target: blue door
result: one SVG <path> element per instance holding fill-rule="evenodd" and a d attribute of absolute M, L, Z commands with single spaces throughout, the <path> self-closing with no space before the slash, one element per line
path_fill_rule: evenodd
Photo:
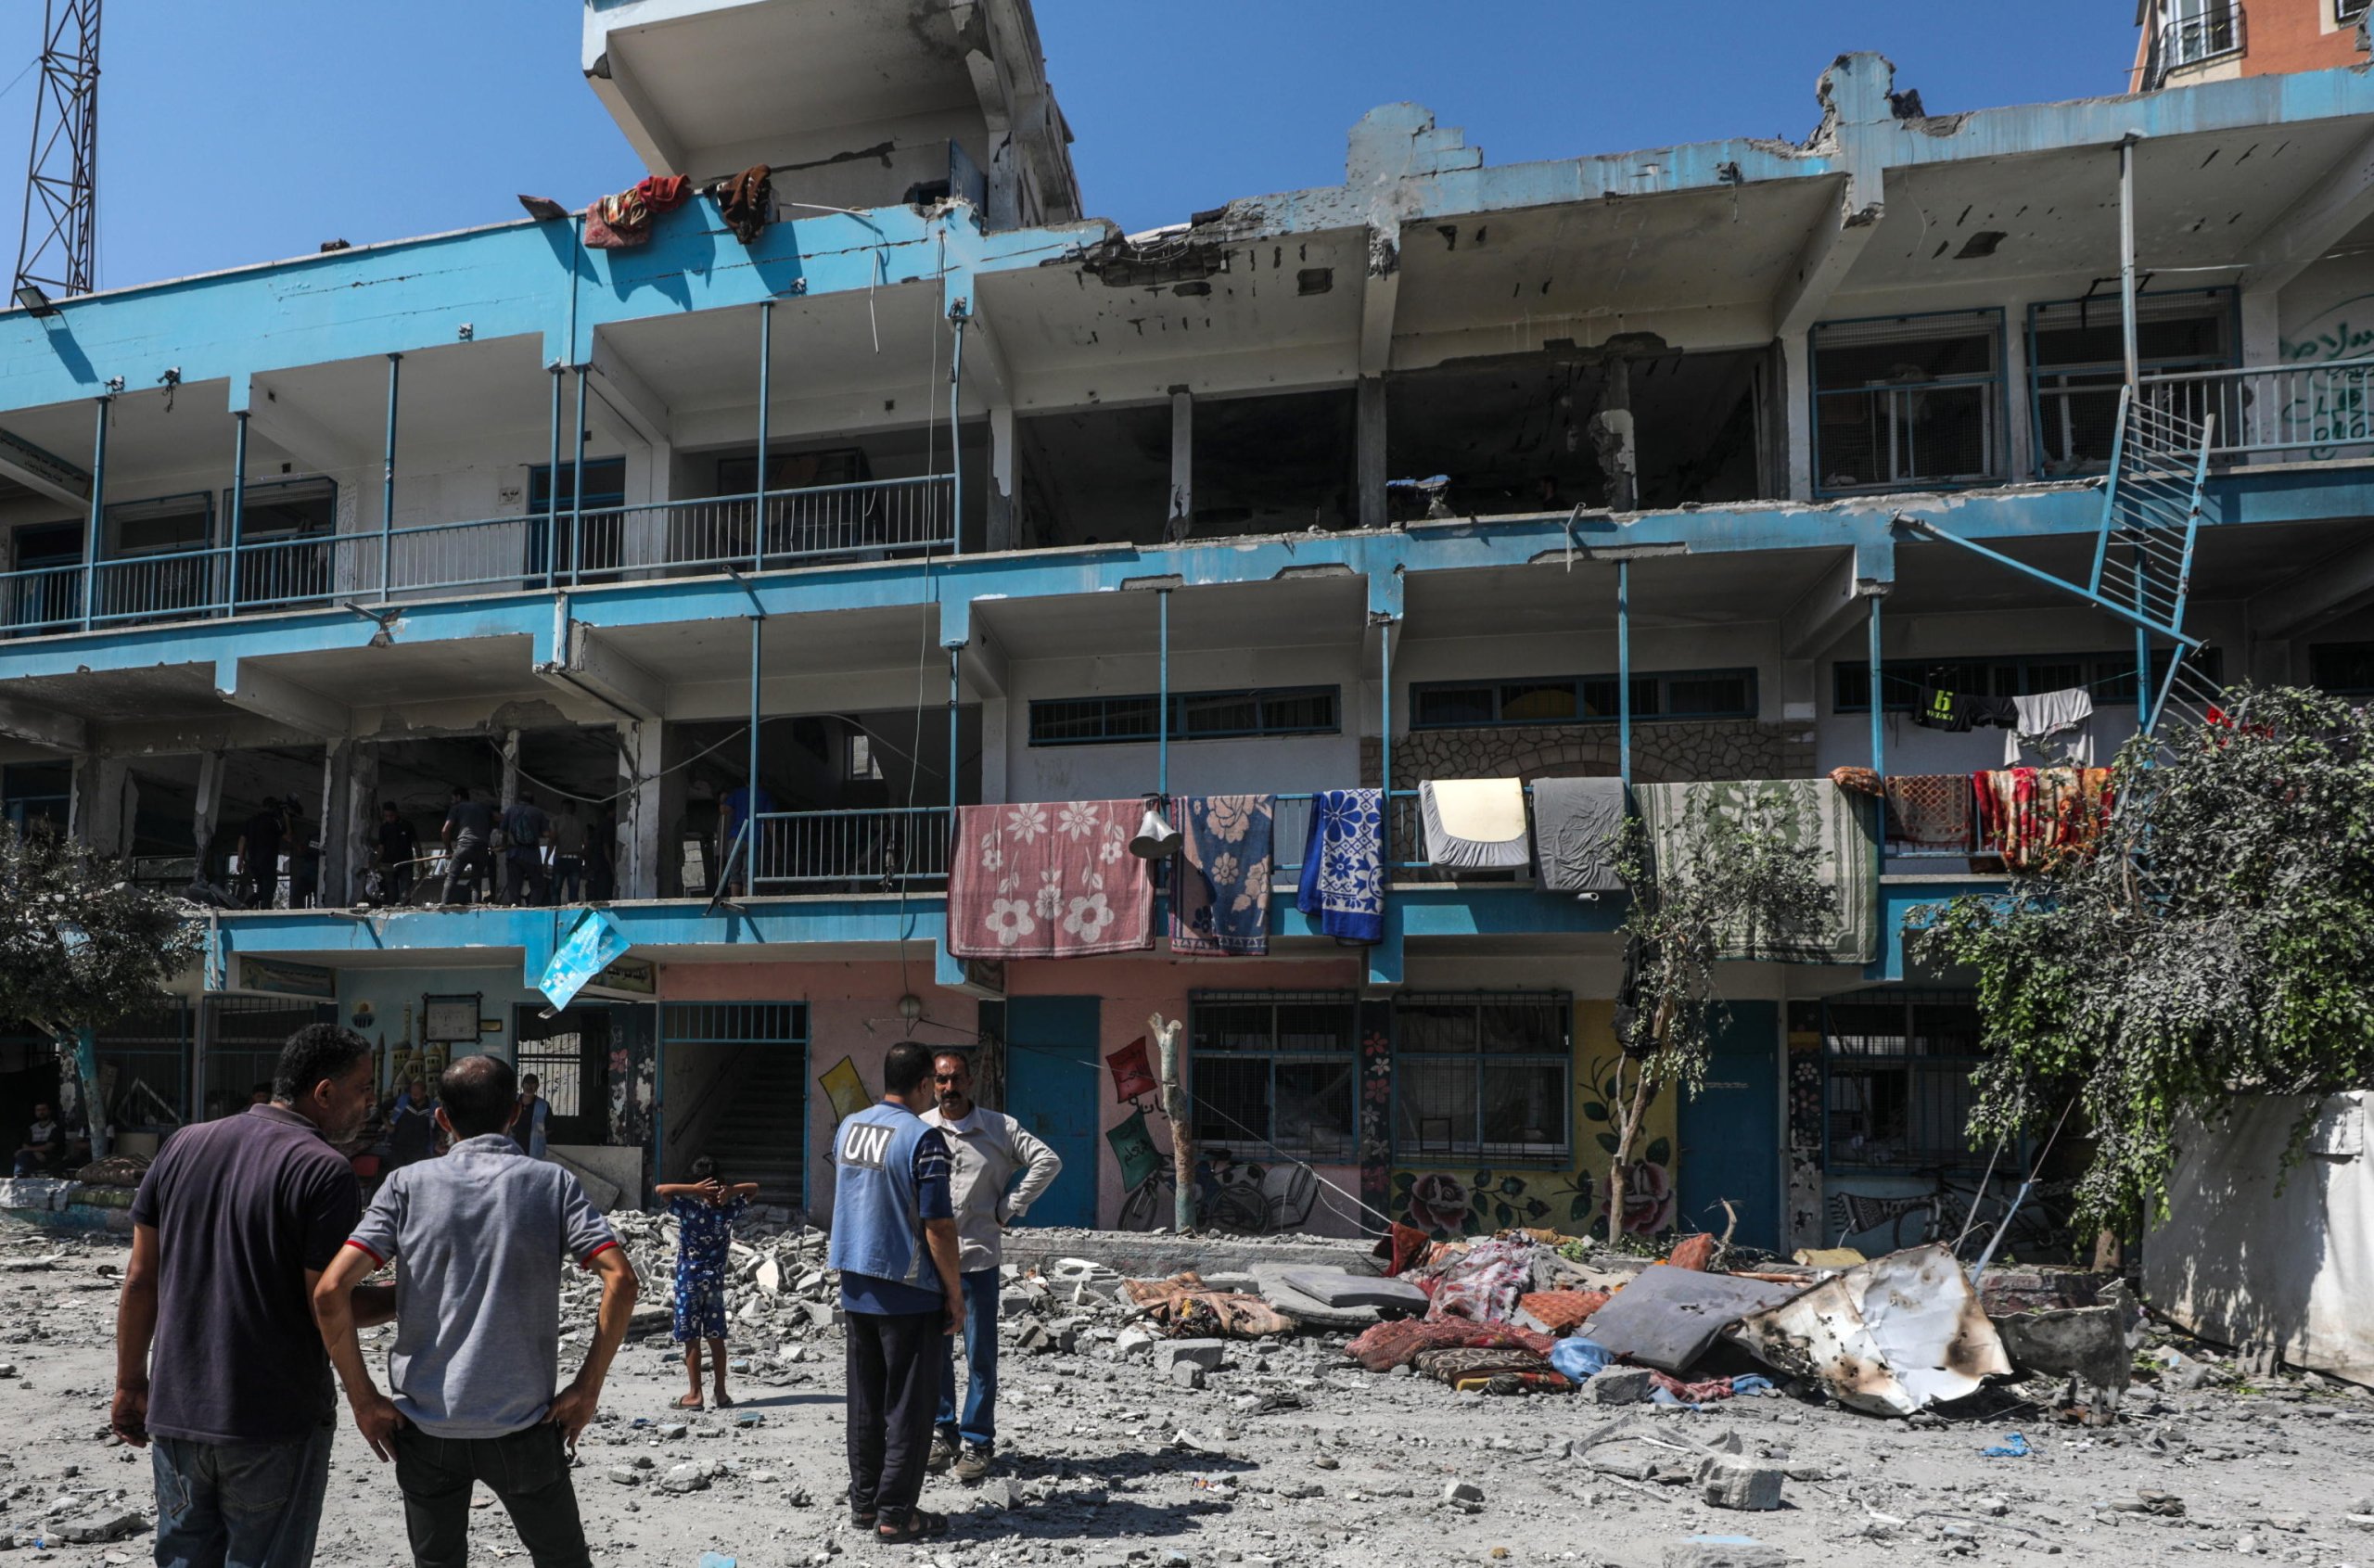
<path fill-rule="evenodd" d="M 1723 1233 L 1729 1221 L 1719 1200 L 1729 1200 L 1738 1214 L 1734 1243 L 1777 1252 L 1780 1244 L 1783 1199 L 1780 1141 L 1781 1074 L 1778 1004 L 1768 1001 L 1732 1002 L 1727 1026 L 1715 1033 L 1703 1090 L 1682 1100 L 1678 1109 L 1680 1230 Z"/>
<path fill-rule="evenodd" d="M 1099 1158 L 1097 1150 L 1099 1094 L 1104 1080 L 1099 1051 L 1099 998 L 1090 997 L 1030 997 L 1011 999 L 1007 1005 L 1007 1088 L 1005 1111 L 1054 1149 L 1065 1166 L 1054 1185 L 1033 1205 L 1023 1221 L 1027 1225 L 1094 1228 L 1098 1222 Z"/>

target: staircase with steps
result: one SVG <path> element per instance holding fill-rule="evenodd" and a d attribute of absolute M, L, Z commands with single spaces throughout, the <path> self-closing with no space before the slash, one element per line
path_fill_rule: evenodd
<path fill-rule="evenodd" d="M 689 1154 L 708 1153 L 717 1159 L 722 1179 L 733 1182 L 756 1181 L 760 1189 L 755 1203 L 801 1207 L 805 1200 L 805 1167 L 808 1107 L 807 1052 L 796 1045 L 756 1043 L 728 1070 L 740 1073 L 726 1091 L 730 1100 L 703 1148 Z"/>

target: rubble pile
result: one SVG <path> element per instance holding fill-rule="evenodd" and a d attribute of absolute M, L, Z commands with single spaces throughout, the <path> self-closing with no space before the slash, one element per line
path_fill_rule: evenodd
<path fill-rule="evenodd" d="M 1205 1268 L 1127 1275 L 1090 1255 L 1130 1257 L 1129 1238 L 1077 1237 L 1010 1272 L 1004 1286 L 997 1469 L 975 1487 L 935 1477 L 925 1502 L 956 1520 L 934 1558 L 951 1568 L 1361 1568 L 1481 1563 L 1876 1565 L 1925 1558 L 2155 1562 L 2207 1549 L 2320 1568 L 2374 1564 L 2374 1401 L 2358 1389 L 2202 1345 L 2139 1313 L 2125 1294 L 2073 1270 L 1991 1269 L 1975 1297 L 2012 1368 L 1969 1395 L 1897 1416 L 1836 1398 L 1810 1339 L 1799 1372 L 1756 1358 L 1732 1321 L 1676 1305 L 1722 1292 L 1860 1304 L 1833 1332 L 1893 1348 L 1919 1328 L 1856 1294 L 1853 1258 L 1780 1264 L 1680 1247 L 1654 1261 L 1517 1232 L 1394 1257 L 1215 1243 Z M 687 1385 L 667 1312 L 674 1230 L 662 1216 L 611 1217 L 646 1283 L 634 1331 L 578 1454 L 577 1485 L 592 1534 L 613 1562 L 698 1562 L 708 1551 L 748 1568 L 871 1561 L 842 1510 L 841 1354 L 824 1235 L 783 1215 L 745 1219 L 733 1250 L 732 1409 L 672 1408 Z M 13 1435 L 0 1460 L 0 1538 L 78 1568 L 145 1559 L 153 1505 L 147 1461 L 105 1434 L 121 1241 L 0 1228 L 0 1417 Z M 319 1560 L 380 1562 L 402 1536 L 401 1507 L 387 1470 L 340 1429 Z M 2117 1324 L 2129 1383 L 2109 1401 L 2079 1372 L 2034 1370 L 2024 1356 L 2098 1355 L 2087 1324 Z M 1618 1346 L 1626 1301 L 1650 1329 L 1676 1315 L 1710 1343 L 1665 1367 Z M 591 1333 L 595 1290 L 573 1274 L 563 1286 L 568 1361 Z M 518 1548 L 499 1507 L 472 1511 L 473 1548 L 485 1560 Z M 1928 1369 L 1895 1366 L 1899 1385 Z"/>

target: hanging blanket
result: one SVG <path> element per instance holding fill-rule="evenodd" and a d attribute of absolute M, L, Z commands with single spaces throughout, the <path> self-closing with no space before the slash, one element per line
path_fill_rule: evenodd
<path fill-rule="evenodd" d="M 727 226 L 744 246 L 753 245 L 775 214 L 770 166 L 759 163 L 712 188 Z"/>
<path fill-rule="evenodd" d="M 2109 769 L 2048 769 L 2016 768 L 1974 774 L 1983 849 L 1999 855 L 2010 869 L 2025 873 L 2045 873 L 2064 857 L 2088 851 L 2112 805 Z"/>
<path fill-rule="evenodd" d="M 1376 943 L 1383 939 L 1385 885 L 1382 792 L 1374 789 L 1320 791 L 1313 798 L 1296 900 L 1298 911 L 1320 917 L 1321 933 L 1347 942 Z"/>
<path fill-rule="evenodd" d="M 1266 795 L 1181 797 L 1176 803 L 1176 824 L 1181 833 L 1181 850 L 1174 864 L 1175 886 L 1169 932 L 1173 950 L 1183 954 L 1263 956 L 1269 951 L 1268 916 L 1273 861 L 1274 797 Z"/>
<path fill-rule="evenodd" d="M 1071 958 L 1144 950 L 1153 946 L 1152 884 L 1148 862 L 1128 851 L 1128 840 L 1142 806 L 1137 799 L 961 807 L 951 853 L 948 926 L 951 953 L 966 959 Z"/>
<path fill-rule="evenodd" d="M 1889 842 L 1921 848 L 1968 850 L 1972 846 L 1972 794 L 1970 777 L 1960 774 L 1891 776 L 1885 780 L 1886 830 Z"/>
<path fill-rule="evenodd" d="M 683 203 L 691 185 L 685 176 L 651 176 L 640 182 L 630 190 L 596 200 L 586 210 L 583 242 L 588 248 L 612 249 L 638 247 L 649 241 L 654 218 Z"/>
<path fill-rule="evenodd" d="M 1431 781 L 1421 784 L 1421 803 L 1430 864 L 1461 870 L 1524 868 L 1529 860 L 1524 784 L 1518 779 Z"/>
<path fill-rule="evenodd" d="M 1616 869 L 1627 807 L 1626 785 L 1617 778 L 1544 778 L 1533 784 L 1534 843 L 1543 887 L 1548 891 L 1582 894 L 1620 893 L 1625 887 Z"/>
<path fill-rule="evenodd" d="M 1726 935 L 1721 957 L 1792 962 L 1867 963 L 1877 959 L 1880 944 L 1879 856 L 1872 812 L 1862 797 L 1844 792 L 1826 779 L 1635 785 L 1634 793 L 1650 835 L 1659 875 L 1674 873 L 1690 862 L 1681 852 L 1689 832 L 1706 820 L 1772 820 L 1795 843 L 1819 848 L 1819 878 L 1835 896 L 1831 914 L 1819 931 L 1754 931 L 1742 924 Z"/>

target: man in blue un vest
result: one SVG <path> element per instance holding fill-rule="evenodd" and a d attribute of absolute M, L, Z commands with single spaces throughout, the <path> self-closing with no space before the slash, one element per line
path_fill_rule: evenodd
<path fill-rule="evenodd" d="M 940 1390 L 943 1338 L 961 1327 L 958 1231 L 951 1195 L 951 1155 L 943 1133 L 924 1124 L 919 1114 L 935 1103 L 929 1049 L 905 1040 L 890 1049 L 885 1063 L 883 1101 L 840 1123 L 835 1144 L 836 1188 L 829 1265 L 840 1271 L 846 1333 L 847 1433 L 852 1522 L 889 1545 L 945 1535 L 949 1522 L 918 1507 Z"/>

